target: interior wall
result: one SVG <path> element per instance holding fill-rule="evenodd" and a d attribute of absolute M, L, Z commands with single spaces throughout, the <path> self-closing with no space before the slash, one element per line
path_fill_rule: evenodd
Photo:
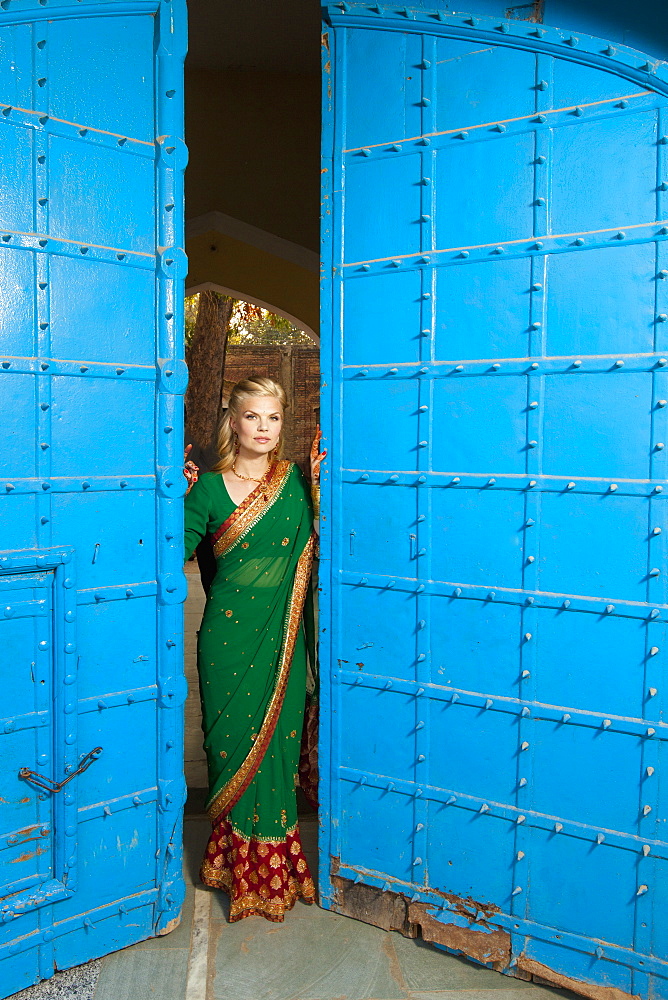
<path fill-rule="evenodd" d="M 318 75 L 292 74 L 287 65 L 284 73 L 249 70 L 186 70 L 186 138 L 190 151 L 190 162 L 186 175 L 186 218 L 191 219 L 213 211 L 220 211 L 289 241 L 317 252 L 319 247 L 320 80 Z"/>
<path fill-rule="evenodd" d="M 320 81 L 319 75 L 290 73 L 288 67 L 284 73 L 255 71 L 250 69 L 186 70 L 186 139 L 191 153 L 186 176 L 186 218 L 188 222 L 217 211 L 317 254 L 319 245 Z M 316 332 L 319 326 L 319 273 L 262 246 L 253 245 L 220 232 L 207 231 L 188 238 L 186 246 L 189 259 L 188 288 L 211 282 L 264 302 L 296 318 Z"/>
<path fill-rule="evenodd" d="M 319 326 L 319 273 L 257 247 L 214 230 L 187 239 L 186 246 L 189 262 L 187 288 L 192 289 L 210 282 L 232 291 L 240 298 L 250 298 L 287 314 L 317 333 Z"/>

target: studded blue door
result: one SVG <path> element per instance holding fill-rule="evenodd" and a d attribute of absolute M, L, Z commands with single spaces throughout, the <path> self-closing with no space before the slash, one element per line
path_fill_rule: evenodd
<path fill-rule="evenodd" d="M 38 0 L 3 0 L 0 11 L 0 427 L 0 654 L 3 698 L 0 725 L 0 994 L 6 996 L 63 969 L 169 929 L 178 919 L 183 892 L 179 858 L 182 779 L 182 663 L 181 476 L 178 470 L 185 371 L 178 337 L 183 276 L 181 175 L 184 165 L 181 68 L 186 39 L 181 0 L 62 4 Z"/>
<path fill-rule="evenodd" d="M 666 785 L 658 780 L 665 749 L 665 513 L 668 370 L 667 65 L 620 45 L 531 23 L 344 2 L 329 7 L 324 39 L 324 370 L 323 421 L 332 433 L 323 536 L 321 649 L 324 668 L 323 798 L 322 893 L 323 905 L 422 937 L 512 975 L 535 975 L 596 997 L 600 985 L 640 996 L 668 997 L 668 854 Z"/>

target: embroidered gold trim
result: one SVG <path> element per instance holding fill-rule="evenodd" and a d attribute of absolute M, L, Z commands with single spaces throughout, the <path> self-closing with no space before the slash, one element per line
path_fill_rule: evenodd
<path fill-rule="evenodd" d="M 251 494 L 241 503 L 227 520 L 228 526 L 214 543 L 213 547 L 214 555 L 218 558 L 232 550 L 279 498 L 290 474 L 292 463 L 288 461 L 282 461 L 277 463 L 272 475 L 265 481 L 261 482 Z"/>
<path fill-rule="evenodd" d="M 285 696 L 296 639 L 298 632 L 309 581 L 313 557 L 315 537 L 312 533 L 297 563 L 292 592 L 286 613 L 283 644 L 280 656 L 277 680 L 257 739 L 253 744 L 246 758 L 230 780 L 207 804 L 206 808 L 210 818 L 214 823 L 236 803 L 249 785 L 261 762 L 275 729 Z"/>
<path fill-rule="evenodd" d="M 250 891 L 230 904 L 230 921 L 234 922 L 249 916 L 257 915 L 276 922 L 283 922 L 284 913 L 292 909 L 300 897 L 307 904 L 314 904 L 316 897 L 315 886 L 311 878 L 306 878 L 302 884 L 292 874 L 289 878 L 289 886 L 280 899 L 269 900 L 264 898 L 257 892 Z M 202 864 L 200 871 L 201 882 L 210 887 L 221 889 L 229 893 L 232 887 L 232 874 L 226 870 L 217 869 L 206 859 Z"/>

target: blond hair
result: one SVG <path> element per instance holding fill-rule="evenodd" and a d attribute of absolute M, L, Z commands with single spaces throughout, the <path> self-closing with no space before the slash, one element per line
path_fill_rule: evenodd
<path fill-rule="evenodd" d="M 217 446 L 219 460 L 212 468 L 212 472 L 225 472 L 231 468 L 235 459 L 235 435 L 230 423 L 231 419 L 238 420 L 244 408 L 242 404 L 245 399 L 254 398 L 273 397 L 277 398 L 284 413 L 288 406 L 287 397 L 281 385 L 270 378 L 259 376 L 251 376 L 236 383 L 230 394 L 228 407 L 222 418 L 218 433 Z M 283 451 L 283 432 L 281 432 L 276 446 L 270 454 L 270 460 L 281 459 Z"/>

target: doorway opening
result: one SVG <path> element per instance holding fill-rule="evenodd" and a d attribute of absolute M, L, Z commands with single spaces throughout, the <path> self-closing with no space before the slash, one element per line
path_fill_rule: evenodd
<path fill-rule="evenodd" d="M 215 443 L 216 428 L 234 384 L 250 375 L 265 376 L 279 382 L 286 391 L 290 405 L 286 427 L 285 454 L 307 474 L 310 448 L 319 420 L 319 349 L 316 334 L 295 318 L 273 309 L 271 304 L 233 296 L 232 291 L 210 283 L 187 291 L 185 302 L 186 356 L 191 355 L 191 381 L 186 399 L 186 443 L 194 445 L 191 457 L 202 472 L 208 471 L 217 459 Z M 197 636 L 203 612 L 210 571 L 206 540 L 186 564 L 188 587 L 184 624 L 185 666 L 189 692 L 185 712 L 185 773 L 192 809 L 202 811 L 207 792 L 206 756 L 203 749 L 197 666 Z"/>

